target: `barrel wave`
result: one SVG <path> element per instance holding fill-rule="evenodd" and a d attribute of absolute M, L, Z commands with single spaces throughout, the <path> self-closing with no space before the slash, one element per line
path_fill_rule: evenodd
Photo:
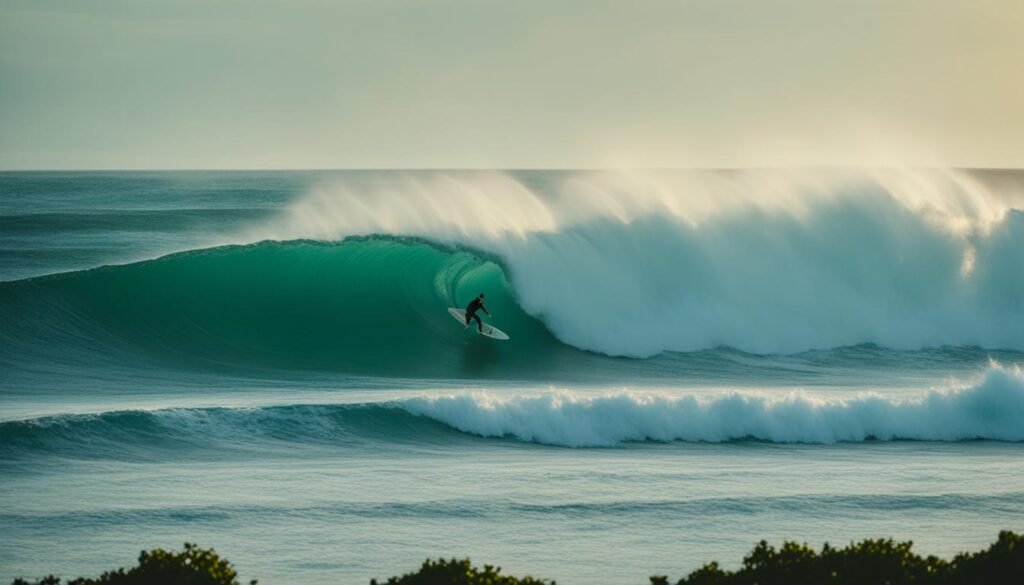
<path fill-rule="evenodd" d="M 42 363 L 145 362 L 253 372 L 281 368 L 396 378 L 569 379 L 622 368 L 624 360 L 730 349 L 752 355 L 788 355 L 870 345 L 904 352 L 950 347 L 1024 351 L 1024 215 L 1017 200 L 987 189 L 963 174 L 770 174 L 750 172 L 641 176 L 610 173 L 572 173 L 518 176 L 513 173 L 393 173 L 322 184 L 288 204 L 276 216 L 218 237 L 233 244 L 198 248 L 151 260 L 0 283 L 2 361 L 12 368 L 39 357 Z M 445 312 L 482 292 L 510 343 L 493 343 L 461 330 Z M 625 381 L 644 368 L 634 365 Z"/>
<path fill-rule="evenodd" d="M 500 260 L 517 300 L 526 313 L 540 318 L 558 339 L 574 347 L 609 355 L 647 358 L 663 352 L 693 352 L 723 346 L 757 354 L 785 354 L 870 343 L 905 350 L 951 345 L 1024 350 L 1024 197 L 991 189 L 960 172 L 775 172 L 739 171 L 732 173 L 568 173 L 539 182 L 499 173 L 417 175 L 361 185 L 325 185 L 293 204 L 281 219 L 252 233 L 256 238 L 340 240 L 350 236 L 380 233 L 419 237 L 487 252 Z"/>
<path fill-rule="evenodd" d="M 456 377 L 542 370 L 553 361 L 582 353 L 559 344 L 540 323 L 518 309 L 500 266 L 482 256 L 406 238 L 354 238 L 338 244 L 308 241 L 232 246 L 187 252 L 135 264 L 108 267 L 0 284 L 0 301 L 8 326 L 1 331 L 5 360 L 12 364 L 33 355 L 48 362 L 148 360 L 173 366 L 254 370 L 283 368 L 337 371 L 370 375 Z M 488 305 L 518 344 L 498 346 L 463 330 L 445 311 L 446 306 L 461 305 L 486 290 Z"/>

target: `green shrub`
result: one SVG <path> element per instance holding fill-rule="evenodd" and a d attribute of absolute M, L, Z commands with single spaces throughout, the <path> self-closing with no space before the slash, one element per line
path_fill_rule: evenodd
<path fill-rule="evenodd" d="M 912 552 L 912 542 L 896 542 L 891 539 L 866 540 L 838 549 L 825 544 L 819 552 L 804 544 L 785 542 L 778 550 L 763 540 L 744 559 L 741 567 L 734 571 L 723 570 L 717 562 L 708 563 L 678 581 L 676 585 L 1018 585 L 1024 574 L 1024 536 L 1004 530 L 989 548 L 975 553 L 963 553 L 948 561 L 932 556 L 922 557 Z M 238 585 L 236 569 L 210 549 L 202 549 L 187 542 L 182 552 L 170 552 L 160 549 L 141 553 L 136 567 L 108 572 L 95 579 L 80 578 L 69 581 L 67 585 Z M 467 560 L 426 560 L 416 572 L 390 578 L 382 583 L 371 579 L 371 585 L 555 585 L 554 581 L 529 577 L 519 578 L 500 574 L 500 568 L 488 565 L 479 570 Z M 60 585 L 61 579 L 51 575 L 31 583 L 22 579 L 15 579 L 11 585 Z M 651 585 L 669 585 L 668 576 L 652 576 Z"/>
<path fill-rule="evenodd" d="M 679 580 L 677 585 L 987 585 L 1017 585 L 1024 574 L 1024 536 L 1006 531 L 1000 533 L 997 541 L 986 550 L 975 553 L 962 553 L 949 562 L 933 556 L 922 557 L 912 552 L 912 542 L 895 542 L 891 539 L 865 540 L 839 549 L 824 545 L 820 553 L 805 544 L 786 542 L 778 550 L 762 540 L 744 560 L 742 566 L 736 571 L 723 570 L 715 561 L 706 565 Z M 650 578 L 651 585 L 668 585 L 668 577 L 654 576 Z"/>
<path fill-rule="evenodd" d="M 555 582 L 529 577 L 517 578 L 500 574 L 500 568 L 485 564 L 482 571 L 472 566 L 468 559 L 461 560 L 453 559 L 449 560 L 439 559 L 436 561 L 428 560 L 424 562 L 419 571 L 388 579 L 383 585 L 556 585 Z M 370 585 L 381 585 L 377 580 L 373 578 Z"/>
<path fill-rule="evenodd" d="M 231 563 L 217 555 L 213 549 L 202 549 L 191 543 L 185 543 L 183 552 L 175 552 L 159 549 L 141 552 L 137 566 L 127 570 L 123 568 L 104 573 L 96 579 L 79 578 L 68 581 L 68 585 L 239 585 L 236 572 Z M 36 581 L 33 585 L 59 585 L 61 580 L 51 575 Z M 28 581 L 16 578 L 11 585 L 31 585 Z M 256 585 L 255 579 L 249 585 Z"/>

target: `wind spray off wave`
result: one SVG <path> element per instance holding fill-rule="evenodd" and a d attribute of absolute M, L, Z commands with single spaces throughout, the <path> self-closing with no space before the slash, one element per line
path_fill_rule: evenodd
<path fill-rule="evenodd" d="M 757 353 L 788 353 L 869 343 L 897 349 L 971 345 L 989 348 L 1024 349 L 1024 213 L 967 175 L 955 172 L 738 172 L 566 173 L 530 180 L 505 173 L 450 173 L 406 174 L 374 182 L 320 187 L 292 206 L 279 223 L 247 233 L 246 238 L 342 240 L 354 235 L 412 236 L 493 256 L 504 268 L 518 302 L 527 314 L 541 319 L 558 339 L 575 347 L 617 356 L 648 357 L 664 351 L 691 351 L 726 346 Z"/>
<path fill-rule="evenodd" d="M 721 380 L 746 352 L 770 356 L 847 347 L 978 353 L 969 362 L 1024 350 L 1024 215 L 1011 195 L 993 192 L 967 175 L 935 171 L 905 174 L 769 172 L 737 171 L 650 174 L 596 173 L 403 172 L 342 174 L 338 190 L 328 181 L 271 215 L 223 230 L 224 247 L 202 247 L 142 262 L 0 282 L 0 369 L 23 373 L 31 363 L 115 364 L 245 371 L 283 368 L 405 378 L 582 380 L 611 377 L 621 382 L 686 375 Z M 513 343 L 483 348 L 454 327 L 444 309 L 462 305 L 482 291 Z M 665 352 L 673 355 L 650 361 L 610 360 L 599 354 L 647 358 Z M 706 350 L 721 358 L 709 367 L 698 354 Z M 761 380 L 771 371 L 757 367 Z"/>

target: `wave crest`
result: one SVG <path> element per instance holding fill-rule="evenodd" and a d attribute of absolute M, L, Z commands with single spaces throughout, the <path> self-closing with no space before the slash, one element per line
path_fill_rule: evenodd
<path fill-rule="evenodd" d="M 530 395 L 511 395 L 488 392 L 426 396 L 391 401 L 354 404 L 301 404 L 238 408 L 177 408 L 115 411 L 92 414 L 67 414 L 0 422 L 0 460 L 13 460 L 41 453 L 88 459 L 136 459 L 190 457 L 206 451 L 265 454 L 268 450 L 396 445 L 402 448 L 442 448 L 489 437 L 566 447 L 611 447 L 630 442 L 725 442 L 751 440 L 779 443 L 823 444 L 877 440 L 962 441 L 967 440 L 1024 441 L 1024 371 L 1019 367 L 993 366 L 978 384 L 903 400 L 868 395 L 842 400 L 797 393 L 742 392 L 706 394 L 662 394 L 624 391 L 612 394 L 559 391 Z"/>
<path fill-rule="evenodd" d="M 509 173 L 435 173 L 391 176 L 370 183 L 323 186 L 294 204 L 280 220 L 248 236 L 256 238 L 340 240 L 353 235 L 386 234 L 423 237 L 435 242 L 468 246 L 500 258 L 518 301 L 528 314 L 542 319 L 558 339 L 575 347 L 615 356 L 649 357 L 664 351 L 686 352 L 725 346 L 753 353 L 785 354 L 870 343 L 897 349 L 974 345 L 988 348 L 1024 349 L 1024 213 L 1012 209 L 1010 202 L 965 173 L 938 170 L 913 172 L 763 171 L 648 173 L 577 172 L 538 176 Z"/>

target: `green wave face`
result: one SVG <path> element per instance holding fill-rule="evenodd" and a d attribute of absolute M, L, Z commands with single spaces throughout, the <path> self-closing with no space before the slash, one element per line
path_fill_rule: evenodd
<path fill-rule="evenodd" d="M 183 361 L 199 367 L 290 368 L 334 371 L 392 377 L 529 377 L 555 367 L 561 359 L 579 359 L 586 354 L 559 344 L 540 322 L 525 314 L 516 303 L 500 265 L 467 251 L 447 251 L 413 239 L 367 238 L 331 244 L 313 242 L 265 243 L 188 252 L 145 262 L 6 283 L 0 289 L 5 320 L 12 325 L 1 334 L 6 362 L 41 353 L 61 354 L 62 359 L 157 359 L 180 367 Z M 463 329 L 445 310 L 450 306 L 464 306 L 482 291 L 494 316 L 493 323 L 511 336 L 511 342 L 497 342 Z"/>

